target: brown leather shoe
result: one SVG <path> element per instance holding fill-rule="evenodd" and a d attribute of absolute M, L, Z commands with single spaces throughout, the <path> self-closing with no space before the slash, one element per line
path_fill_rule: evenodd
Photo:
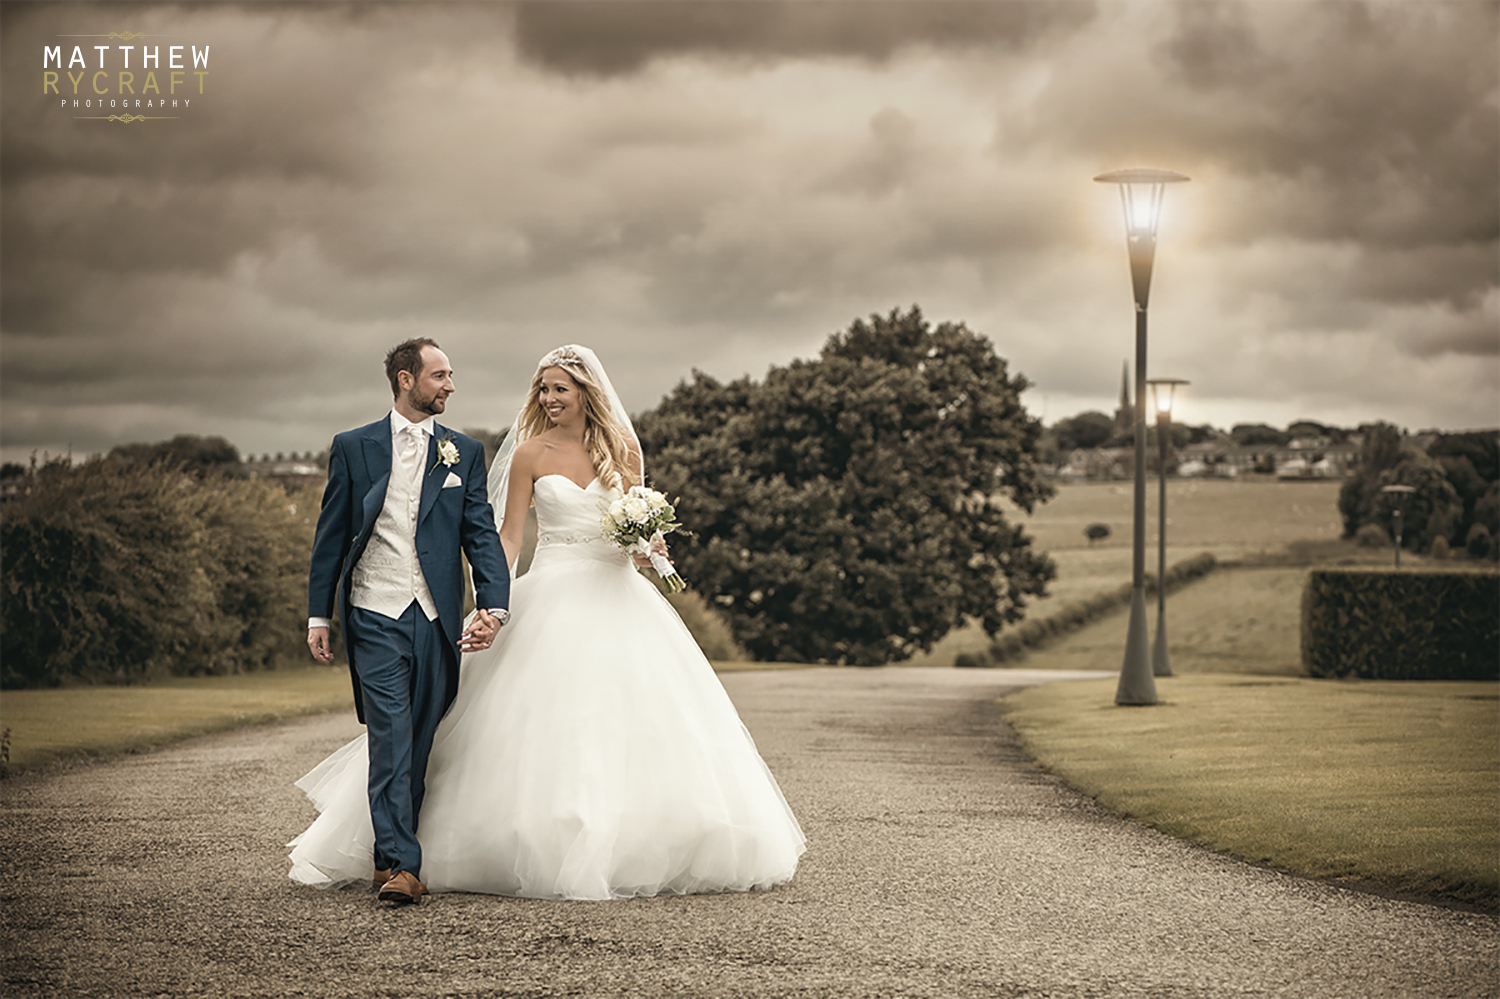
<path fill-rule="evenodd" d="M 401 905 L 418 903 L 423 895 L 428 894 L 427 887 L 408 871 L 399 871 L 380 889 L 378 898 L 382 901 L 388 901 Z"/>
<path fill-rule="evenodd" d="M 391 880 L 392 872 L 388 869 L 375 869 L 372 881 L 372 888 L 378 892 L 385 884 Z"/>

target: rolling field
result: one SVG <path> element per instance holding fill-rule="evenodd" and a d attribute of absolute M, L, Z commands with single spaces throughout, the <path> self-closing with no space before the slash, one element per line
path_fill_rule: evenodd
<path fill-rule="evenodd" d="M 1169 560 L 1175 547 L 1189 555 L 1208 550 L 1223 561 L 1274 552 L 1294 541 L 1337 538 L 1342 531 L 1336 504 L 1340 481 L 1286 482 L 1249 477 L 1237 480 L 1168 480 Z M 1127 574 L 1130 562 L 1133 491 L 1130 482 L 1064 483 L 1056 496 L 1028 518 L 1016 507 L 1008 511 L 1025 523 L 1041 549 L 1056 553 L 1090 548 L 1083 532 L 1089 523 L 1105 523 L 1113 535 L 1092 547 L 1096 551 L 1122 551 Z M 1154 557 L 1159 496 L 1157 482 L 1150 481 L 1147 488 L 1148 540 Z"/>
<path fill-rule="evenodd" d="M 1302 674 L 1300 644 L 1300 603 L 1306 568 L 1242 568 L 1219 569 L 1168 597 L 1167 628 L 1172 669 L 1175 674 L 1222 673 L 1298 676 Z M 1059 640 L 1016 664 L 1034 668 L 1118 670 L 1122 663 L 1128 616 L 1124 608 Z M 1148 620 L 1153 640 L 1156 624 L 1155 598 L 1148 598 Z"/>

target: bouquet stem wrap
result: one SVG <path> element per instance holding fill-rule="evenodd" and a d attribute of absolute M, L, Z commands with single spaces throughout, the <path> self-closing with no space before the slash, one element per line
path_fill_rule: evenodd
<path fill-rule="evenodd" d="M 664 537 L 657 532 L 650 540 L 643 539 L 634 543 L 628 550 L 646 556 L 670 593 L 677 593 L 686 588 L 685 582 L 666 558 L 652 549 L 652 543 Z"/>

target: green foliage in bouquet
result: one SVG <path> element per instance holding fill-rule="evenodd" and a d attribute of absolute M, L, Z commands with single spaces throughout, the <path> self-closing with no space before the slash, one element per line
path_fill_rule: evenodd
<path fill-rule="evenodd" d="M 1038 474 L 1036 450 L 1041 427 L 1019 402 L 1027 380 L 1010 374 L 988 340 L 955 323 L 931 326 L 916 308 L 857 322 L 829 339 L 818 358 L 771 369 L 762 383 L 746 378 L 724 384 L 698 372 L 636 421 L 656 487 L 679 499 L 676 512 L 694 535 L 673 545 L 678 568 L 719 605 L 739 640 L 757 659 L 875 665 L 906 658 L 970 618 L 979 621 L 989 635 L 1023 616 L 1027 596 L 1041 595 L 1056 569 L 1019 526 L 1009 523 L 1000 503 L 1003 495 L 1028 512 L 1053 492 Z"/>

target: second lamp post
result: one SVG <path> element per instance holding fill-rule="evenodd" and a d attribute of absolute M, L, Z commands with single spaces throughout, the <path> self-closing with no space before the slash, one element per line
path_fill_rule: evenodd
<path fill-rule="evenodd" d="M 1408 497 L 1418 491 L 1413 486 L 1396 484 L 1381 487 L 1381 493 L 1389 498 L 1392 508 L 1392 526 L 1391 533 L 1393 541 L 1395 569 L 1400 570 L 1400 557 L 1403 529 L 1403 513 L 1401 507 Z"/>

